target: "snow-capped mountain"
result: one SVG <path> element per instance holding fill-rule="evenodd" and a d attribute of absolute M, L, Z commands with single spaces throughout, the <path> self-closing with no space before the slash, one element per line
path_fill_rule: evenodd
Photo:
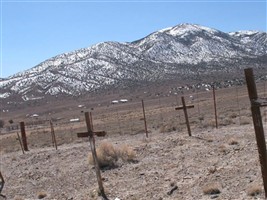
<path fill-rule="evenodd" d="M 15 94 L 27 99 L 27 96 L 36 97 L 41 96 L 46 94 L 53 95 L 65 94 L 70 95 L 78 95 L 115 84 L 120 85 L 124 85 L 134 84 L 138 82 L 162 80 L 168 79 L 178 75 L 194 76 L 201 73 L 208 74 L 215 71 L 226 70 L 230 71 L 252 63 L 256 66 L 262 67 L 266 67 L 267 49 L 267 36 L 266 32 L 252 31 L 241 31 L 229 33 L 198 25 L 190 24 L 181 24 L 176 26 L 157 31 L 139 40 L 127 43 L 109 42 L 105 42 L 94 45 L 90 47 L 59 55 L 47 60 L 32 68 L 4 79 L 0 80 L 0 98 L 6 98 Z"/>

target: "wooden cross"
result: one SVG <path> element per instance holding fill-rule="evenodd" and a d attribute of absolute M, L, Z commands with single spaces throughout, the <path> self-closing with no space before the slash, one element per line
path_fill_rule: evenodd
<path fill-rule="evenodd" d="M 100 173 L 100 169 L 98 161 L 96 152 L 95 143 L 94 134 L 97 132 L 93 132 L 92 118 L 91 115 L 90 116 L 88 112 L 85 112 L 85 119 L 87 127 L 87 132 L 81 133 L 77 133 L 77 136 L 80 137 L 89 137 L 89 140 L 92 154 L 95 166 L 96 173 L 97 177 L 98 184 L 100 193 L 104 200 L 108 200 L 108 199 L 105 194 L 104 189 L 102 182 L 101 174 Z"/>
<path fill-rule="evenodd" d="M 92 118 L 92 114 L 91 111 L 88 115 L 90 127 L 91 127 L 90 131 L 91 130 L 93 135 L 95 135 L 99 137 L 103 137 L 107 134 L 106 133 L 105 131 L 93 131 L 93 125 Z M 89 131 L 85 132 L 83 132 L 77 133 L 77 137 L 89 137 L 90 135 Z"/>
<path fill-rule="evenodd" d="M 57 143 L 55 134 L 54 127 L 51 119 L 50 121 L 51 132 L 52 140 L 52 145 L 55 146 L 55 147 L 57 151 Z"/>
<path fill-rule="evenodd" d="M 0 170 L 0 181 L 1 179 L 0 186 L 0 196 L 4 197 L 4 198 L 6 197 L 2 194 L 1 193 L 5 183 L 4 179 Z"/>
<path fill-rule="evenodd" d="M 142 98 L 142 103 L 143 113 L 144 119 L 143 117 L 145 127 L 146 137 L 147 138 L 148 138 L 148 134 L 147 125 L 145 111 L 144 102 Z"/>
<path fill-rule="evenodd" d="M 21 134 L 22 142 L 24 150 L 25 151 L 29 151 L 28 147 L 26 134 L 25 127 L 25 123 L 24 122 L 20 122 Z"/>
<path fill-rule="evenodd" d="M 182 106 L 180 106 L 176 108 L 175 109 L 175 110 L 179 110 L 183 109 L 184 111 L 185 118 L 187 126 L 189 136 L 191 136 L 191 132 L 188 116 L 187 109 L 194 108 L 194 105 L 190 105 L 186 106 L 185 101 L 183 95 L 181 98 L 182 102 Z"/>
<path fill-rule="evenodd" d="M 267 162 L 266 145 L 264 131 L 261 114 L 260 107 L 267 106 L 267 99 L 262 98 L 258 98 L 257 90 L 252 68 L 248 68 L 244 70 L 247 84 L 248 92 L 251 104 L 251 108 L 253 121 L 255 132 L 258 149 L 259 156 L 263 181 L 265 193 L 265 198 L 267 198 Z"/>
<path fill-rule="evenodd" d="M 104 137 L 106 135 L 106 131 L 93 131 L 93 134 L 99 137 Z M 77 133 L 77 137 L 89 137 L 90 136 L 88 132 L 79 132 L 81 133 Z"/>

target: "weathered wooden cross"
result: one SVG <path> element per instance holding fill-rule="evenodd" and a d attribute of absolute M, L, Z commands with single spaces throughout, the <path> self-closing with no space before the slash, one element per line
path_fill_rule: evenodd
<path fill-rule="evenodd" d="M 255 82 L 252 68 L 248 68 L 244 70 L 247 84 L 248 92 L 251 104 L 251 108 L 253 121 L 255 132 L 258 149 L 259 156 L 263 181 L 265 193 L 265 198 L 267 198 L 267 162 L 266 145 L 264 132 L 261 114 L 260 107 L 267 106 L 267 99 L 259 98 L 258 97 L 257 90 Z"/>
<path fill-rule="evenodd" d="M 0 196 L 4 197 L 4 198 L 6 197 L 2 194 L 2 190 L 4 186 L 5 182 L 1 172 L 0 170 L 0 181 L 1 179 L 0 186 Z"/>
<path fill-rule="evenodd" d="M 51 119 L 50 121 L 51 132 L 52 140 L 52 145 L 55 146 L 55 147 L 57 151 L 57 143 L 55 134 L 54 127 Z"/>
<path fill-rule="evenodd" d="M 22 142 L 18 132 L 17 133 L 17 137 L 19 138 L 17 138 L 20 144 L 21 149 L 23 154 L 25 154 Z"/>
<path fill-rule="evenodd" d="M 187 126 L 189 136 L 191 136 L 191 132 L 188 116 L 187 109 L 194 108 L 194 105 L 190 105 L 186 106 L 185 101 L 183 95 L 181 98 L 182 104 L 183 105 L 178 107 L 174 109 L 177 110 L 184 110 L 184 113 Z"/>
<path fill-rule="evenodd" d="M 80 137 L 89 137 L 89 140 L 92 154 L 95 166 L 96 173 L 97 177 L 98 184 L 100 193 L 104 200 L 108 200 L 107 196 L 105 194 L 101 176 L 100 169 L 98 161 L 96 152 L 95 143 L 94 134 L 98 133 L 97 132 L 93 132 L 93 126 L 91 114 L 90 113 L 90 116 L 88 112 L 85 112 L 85 119 L 87 127 L 87 132 L 79 133 L 77 133 L 77 136 Z M 101 131 L 102 134 L 106 132 L 102 131 Z"/>
<path fill-rule="evenodd" d="M 25 123 L 24 122 L 20 122 L 21 135 L 23 147 L 24 149 L 24 151 L 29 151 L 28 147 L 26 134 L 25 127 Z"/>
<path fill-rule="evenodd" d="M 145 112 L 144 102 L 142 98 L 142 105 L 143 111 L 143 115 L 144 119 L 143 117 L 145 127 L 146 137 L 147 139 L 148 137 L 148 135 L 147 124 Z"/>

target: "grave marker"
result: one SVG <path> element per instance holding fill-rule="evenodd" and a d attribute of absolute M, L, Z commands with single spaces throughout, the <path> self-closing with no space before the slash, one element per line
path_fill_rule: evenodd
<path fill-rule="evenodd" d="M 216 97 L 215 90 L 215 86 L 214 85 L 212 86 L 213 90 L 213 97 L 214 107 L 215 121 L 216 128 L 218 128 L 217 112 Z"/>
<path fill-rule="evenodd" d="M 57 143 L 56 139 L 53 125 L 52 120 L 50 120 L 51 133 L 52 139 L 52 140 L 53 147 L 54 145 L 57 151 Z"/>
<path fill-rule="evenodd" d="M 24 122 L 20 122 L 21 136 L 23 145 L 24 151 L 29 151 L 27 143 L 27 139 L 25 129 L 25 123 Z"/>
<path fill-rule="evenodd" d="M 267 99 L 264 99 L 258 98 L 258 96 L 255 82 L 252 68 L 248 68 L 244 70 L 246 79 L 249 96 L 251 104 L 251 108 L 253 121 L 255 132 L 258 149 L 259 156 L 263 181 L 265 193 L 265 198 L 267 198 L 267 162 L 266 145 L 264 132 L 262 120 L 261 115 L 260 107 L 267 106 Z"/>
<path fill-rule="evenodd" d="M 5 183 L 4 179 L 0 170 L 0 180 L 1 180 L 0 184 L 1 182 L 0 187 L 0 192 L 1 196 L 5 196 L 1 194 L 3 188 Z"/>
<path fill-rule="evenodd" d="M 25 154 L 22 143 L 21 139 L 18 132 L 17 131 L 17 135 L 20 145 L 21 149 L 23 154 Z"/>
<path fill-rule="evenodd" d="M 143 110 L 144 122 L 145 128 L 146 136 L 148 139 L 148 134 L 147 125 L 145 111 L 143 98 L 142 100 L 142 106 Z"/>
<path fill-rule="evenodd" d="M 80 137 L 89 137 L 89 140 L 92 154 L 95 166 L 96 173 L 97 177 L 98 184 L 100 193 L 104 200 L 108 200 L 108 199 L 105 194 L 101 176 L 100 169 L 98 161 L 96 152 L 95 143 L 94 134 L 97 132 L 93 132 L 92 125 L 92 119 L 88 112 L 85 112 L 85 119 L 87 127 L 87 132 L 81 133 L 77 133 L 77 136 Z"/>
<path fill-rule="evenodd" d="M 184 112 L 186 122 L 189 136 L 191 136 L 191 132 L 188 116 L 187 109 L 194 108 L 194 105 L 190 105 L 186 106 L 185 101 L 183 95 L 181 98 L 182 102 L 182 106 L 180 106 L 174 109 L 177 110 L 183 110 Z"/>

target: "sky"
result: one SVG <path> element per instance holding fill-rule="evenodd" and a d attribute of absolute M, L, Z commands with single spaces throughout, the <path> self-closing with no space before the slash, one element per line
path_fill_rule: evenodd
<path fill-rule="evenodd" d="M 142 38 L 155 31 L 183 23 L 190 23 L 205 26 L 227 32 L 243 30 L 253 30 L 266 31 L 266 21 L 267 0 L 205 0 L 207 1 L 199 0 L 189 1 L 169 0 L 164 1 L 158 0 L 100 0 L 96 1 L 84 0 L 67 0 L 63 1 L 47 0 L 0 0 L 0 38 L 0 77 L 5 78 L 16 73 L 29 69 L 50 58 L 60 54 L 70 52 L 82 48 L 89 47 L 100 42 L 110 41 L 125 42 L 131 42 Z"/>

